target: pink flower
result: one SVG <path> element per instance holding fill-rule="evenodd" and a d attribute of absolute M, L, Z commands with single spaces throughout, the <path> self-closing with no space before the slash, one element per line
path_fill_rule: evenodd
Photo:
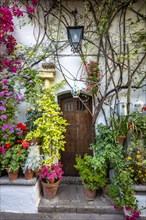
<path fill-rule="evenodd" d="M 31 1 L 34 6 L 38 4 L 39 0 L 31 0 Z"/>
<path fill-rule="evenodd" d="M 130 207 L 127 206 L 125 207 L 126 211 L 130 211 L 131 210 Z"/>
<path fill-rule="evenodd" d="M 26 10 L 28 14 L 34 14 L 34 8 L 30 6 L 29 7 L 28 5 Z"/>
<path fill-rule="evenodd" d="M 14 16 L 18 16 L 17 17 L 23 16 L 23 12 L 17 7 L 19 6 L 13 6 L 12 9 Z"/>
<path fill-rule="evenodd" d="M 139 212 L 137 210 L 133 210 L 132 212 L 132 216 L 136 218 L 139 218 Z"/>
<path fill-rule="evenodd" d="M 5 78 L 3 79 L 2 80 L 2 84 L 5 84 L 9 81 Z"/>

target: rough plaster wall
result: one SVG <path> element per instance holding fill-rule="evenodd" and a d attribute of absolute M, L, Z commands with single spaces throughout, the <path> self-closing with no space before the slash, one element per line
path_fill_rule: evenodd
<path fill-rule="evenodd" d="M 35 186 L 31 186 L 7 185 L 1 185 L 0 192 L 0 211 L 8 212 L 12 212 L 31 213 L 36 213 L 38 209 L 38 205 L 40 198 L 40 191 L 39 182 L 38 180 Z"/>

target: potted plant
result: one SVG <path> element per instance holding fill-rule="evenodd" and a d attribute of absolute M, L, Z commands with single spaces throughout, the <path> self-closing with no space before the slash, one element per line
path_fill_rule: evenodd
<path fill-rule="evenodd" d="M 38 173 L 36 172 L 41 168 L 43 160 L 43 159 L 42 155 L 39 155 L 38 151 L 37 146 L 33 145 L 35 146 L 30 146 L 30 148 L 28 150 L 28 155 L 26 160 L 22 167 L 23 172 L 25 176 L 25 180 L 26 179 L 28 180 L 33 178 L 34 172 Z"/>
<path fill-rule="evenodd" d="M 128 171 L 129 170 L 131 177 L 133 180 L 135 184 L 146 184 L 146 150 L 145 148 L 142 140 L 134 140 L 136 141 L 132 142 L 131 143 L 127 150 L 126 161 Z"/>
<path fill-rule="evenodd" d="M 127 134 L 130 130 L 129 126 L 128 125 L 128 120 L 127 116 L 118 116 L 116 119 L 113 115 L 113 117 L 111 117 L 110 122 L 111 124 L 110 125 L 112 130 L 116 133 L 117 139 L 121 145 L 123 145 L 126 139 Z"/>
<path fill-rule="evenodd" d="M 106 184 L 107 180 L 107 172 L 104 160 L 99 160 L 96 158 L 90 155 L 85 154 L 82 158 L 81 155 L 77 155 L 75 160 L 76 162 L 75 166 L 74 167 L 79 171 L 80 179 L 83 181 L 84 185 L 84 191 L 86 196 L 90 198 L 95 198 L 96 196 L 96 190 L 101 188 Z"/>
<path fill-rule="evenodd" d="M 50 200 L 55 198 L 59 183 L 62 178 L 63 173 L 62 167 L 63 165 L 59 162 L 54 164 L 48 165 L 46 165 L 42 166 L 38 173 L 39 174 L 39 178 L 41 181 L 41 182 L 43 189 L 44 196 L 45 198 Z"/>
<path fill-rule="evenodd" d="M 37 125 L 36 129 L 33 129 L 35 130 L 29 132 L 26 137 L 26 140 L 30 140 L 35 137 L 40 137 L 41 139 L 41 147 L 42 151 L 46 156 L 47 154 L 46 164 L 52 164 L 55 158 L 59 159 L 60 157 L 60 151 L 65 149 L 64 148 L 65 141 L 64 138 L 64 134 L 66 130 L 67 123 L 65 119 L 63 119 L 59 104 L 55 101 L 55 92 L 58 87 L 63 83 L 59 83 L 56 85 L 52 86 L 47 89 L 45 89 L 40 100 L 37 101 L 38 107 L 38 111 L 42 112 L 42 115 L 34 121 L 34 124 Z"/>
<path fill-rule="evenodd" d="M 19 168 L 21 168 L 23 164 L 27 157 L 28 153 L 25 141 L 23 144 L 11 145 L 8 146 L 7 144 L 3 147 L 2 162 L 2 169 L 6 169 L 8 173 L 9 179 L 12 180 L 17 179 L 18 175 Z"/>

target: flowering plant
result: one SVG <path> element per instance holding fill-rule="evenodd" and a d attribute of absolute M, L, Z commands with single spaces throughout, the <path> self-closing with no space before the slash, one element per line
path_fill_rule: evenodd
<path fill-rule="evenodd" d="M 85 66 L 87 73 L 86 79 L 87 81 L 87 92 L 91 92 L 95 94 L 98 90 L 98 84 L 101 79 L 102 75 L 100 72 L 99 68 L 99 64 L 95 61 L 90 61 L 90 62 L 85 64 Z"/>
<path fill-rule="evenodd" d="M 9 172 L 14 172 L 18 170 L 22 165 L 26 159 L 28 154 L 28 151 L 25 145 L 23 144 L 18 144 L 16 145 L 12 145 L 12 146 L 10 145 L 6 147 L 7 146 L 0 146 L 0 148 L 2 159 L 2 169 L 3 169 L 7 168 Z"/>
<path fill-rule="evenodd" d="M 17 123 L 19 124 L 13 126 L 8 124 L 7 125 L 3 125 L 1 128 L 0 137 L 1 142 L 0 143 L 2 145 L 9 144 L 11 145 L 15 143 L 22 143 L 24 138 L 25 138 L 26 132 L 27 134 L 27 129 L 25 125 L 24 124 L 20 122 L 21 123 Z"/>
<path fill-rule="evenodd" d="M 137 142 L 132 142 L 130 147 L 127 150 L 127 157 L 126 159 L 127 163 L 127 167 L 131 175 L 131 176 L 135 183 L 140 184 L 145 184 L 146 182 L 146 152 L 142 141 L 141 140 L 137 140 Z"/>
<path fill-rule="evenodd" d="M 15 92 L 9 81 L 5 78 L 3 78 L 0 82 L 0 118 L 1 120 L 0 125 L 5 124 L 7 121 L 8 120 L 10 121 L 14 119 L 15 117 L 15 111 L 17 107 L 23 99 L 23 98 L 20 94 Z"/>
<path fill-rule="evenodd" d="M 63 173 L 62 167 L 63 165 L 59 162 L 51 165 L 44 165 L 39 171 L 39 179 L 43 182 L 48 183 L 52 183 L 56 182 L 60 179 L 62 179 L 62 176 L 64 172 Z"/>

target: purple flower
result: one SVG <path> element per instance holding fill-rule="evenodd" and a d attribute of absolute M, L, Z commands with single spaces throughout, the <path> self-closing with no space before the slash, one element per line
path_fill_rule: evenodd
<path fill-rule="evenodd" d="M 1 93 L 0 91 L 0 96 L 4 96 L 5 92 L 3 90 Z"/>
<path fill-rule="evenodd" d="M 6 138 L 10 135 L 6 134 L 2 137 Z"/>
<path fill-rule="evenodd" d="M 18 131 L 18 135 L 22 135 L 24 133 L 20 131 L 19 133 Z"/>
<path fill-rule="evenodd" d="M 4 130 L 8 129 L 12 132 L 10 133 L 14 133 L 14 129 L 9 125 L 6 125 L 2 126 L 2 128 L 3 132 Z"/>
<path fill-rule="evenodd" d="M 10 96 L 14 93 L 10 92 L 6 92 L 8 93 L 5 95 Z"/>
<path fill-rule="evenodd" d="M 132 218 L 128 215 L 126 215 L 125 218 L 126 220 L 130 220 Z"/>
<path fill-rule="evenodd" d="M 0 106 L 0 110 L 2 111 L 6 111 L 6 108 L 2 106 Z"/>
<path fill-rule="evenodd" d="M 8 86 L 7 85 L 3 85 L 2 88 L 3 89 L 8 89 Z"/>
<path fill-rule="evenodd" d="M 6 102 L 2 100 L 0 100 L 0 101 L 4 106 L 6 103 Z"/>
<path fill-rule="evenodd" d="M 5 115 L 1 115 L 1 119 L 7 119 L 7 116 Z"/>
<path fill-rule="evenodd" d="M 33 80 L 30 80 L 29 83 L 33 83 Z"/>
<path fill-rule="evenodd" d="M 4 84 L 8 82 L 8 81 L 5 77 L 2 81 L 2 84 Z"/>

